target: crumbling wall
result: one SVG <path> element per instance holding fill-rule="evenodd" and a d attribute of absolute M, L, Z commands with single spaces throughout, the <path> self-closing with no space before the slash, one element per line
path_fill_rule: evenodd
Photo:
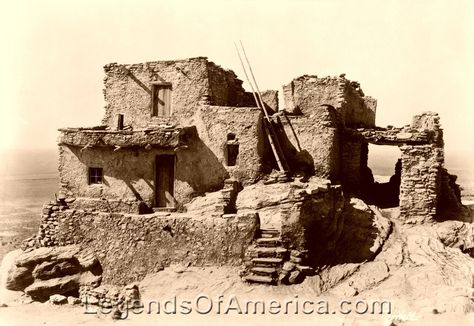
<path fill-rule="evenodd" d="M 210 106 L 202 105 L 192 119 L 192 123 L 198 130 L 199 136 L 216 158 L 220 164 L 226 168 L 230 175 L 244 184 L 251 183 L 260 178 L 263 153 L 264 149 L 264 136 L 262 128 L 262 114 L 260 110 L 256 108 L 241 107 L 243 108 Z M 235 166 L 227 166 L 225 155 L 227 137 L 230 133 L 234 134 L 238 143 L 239 147 L 237 159 Z M 215 173 L 210 168 L 210 173 Z"/>
<path fill-rule="evenodd" d="M 236 78 L 235 73 L 223 69 L 203 57 L 182 60 L 150 62 L 136 64 L 120 65 L 114 62 L 103 67 L 106 74 L 104 81 L 105 114 L 102 123 L 115 129 L 116 123 L 116 114 L 124 114 L 124 124 L 137 128 L 143 128 L 153 125 L 159 125 L 167 122 L 176 123 L 183 123 L 193 115 L 201 101 L 208 104 L 239 106 L 243 99 L 245 90 L 241 87 L 242 82 Z M 157 117 L 151 116 L 151 82 L 168 82 L 172 84 L 171 99 L 172 117 Z"/>
<path fill-rule="evenodd" d="M 339 95 L 343 100 L 340 104 L 346 126 L 359 127 L 363 126 L 366 127 L 371 127 L 375 126 L 376 106 L 377 103 L 375 99 L 364 95 L 359 83 L 357 82 L 352 82 L 344 78 L 339 84 Z"/>
<path fill-rule="evenodd" d="M 158 213 L 151 215 L 135 215 L 94 212 L 87 212 L 80 210 L 67 210 L 58 212 L 59 216 L 56 236 L 59 243 L 70 244 L 82 244 L 93 250 L 98 258 L 103 269 L 103 282 L 118 285 L 140 280 L 148 273 L 156 272 L 173 263 L 178 263 L 186 265 L 203 266 L 207 264 L 218 265 L 226 264 L 231 265 L 240 265 L 246 249 L 254 239 L 259 223 L 258 215 L 254 212 L 250 212 L 234 215 L 230 218 L 222 218 L 196 217 L 175 213 Z"/>
<path fill-rule="evenodd" d="M 323 105 L 331 105 L 340 113 L 346 126 L 361 126 L 370 127 L 375 126 L 375 118 L 376 100 L 365 96 L 360 87 L 359 83 L 349 81 L 342 75 L 338 77 L 329 77 L 319 78 L 315 76 L 304 75 L 293 80 L 288 84 L 283 86 L 283 92 L 285 104 L 285 110 L 292 114 L 296 114 L 311 115 Z"/>
<path fill-rule="evenodd" d="M 336 108 L 340 106 L 339 88 L 339 79 L 331 77 L 319 78 L 316 76 L 305 75 L 292 80 L 289 84 L 283 86 L 283 92 L 285 107 L 284 109 L 291 114 L 303 114 L 308 115 L 312 114 L 314 110 L 324 104 L 331 105 Z"/>
<path fill-rule="evenodd" d="M 153 148 L 149 149 L 141 148 L 122 148 L 116 151 L 111 147 L 96 147 L 84 149 L 74 146 L 60 146 L 60 156 L 59 160 L 60 182 L 62 189 L 68 196 L 77 199 L 71 205 L 75 207 L 89 208 L 100 207 L 102 211 L 138 213 L 144 211 L 142 203 L 149 207 L 153 207 L 155 190 L 155 159 L 157 155 L 166 154 L 175 155 L 175 170 L 174 197 L 178 208 L 191 200 L 194 196 L 222 188 L 224 181 L 229 175 L 222 164 L 210 149 L 198 138 L 193 138 L 186 147 L 181 147 L 176 150 Z M 104 176 L 102 184 L 88 184 L 88 167 L 102 167 Z"/>
<path fill-rule="evenodd" d="M 212 62 L 208 62 L 207 64 L 209 83 L 209 100 L 208 104 L 219 106 L 241 106 L 245 105 L 245 91 L 242 86 L 242 81 L 238 79 L 235 73 L 230 70 L 225 70 Z"/>

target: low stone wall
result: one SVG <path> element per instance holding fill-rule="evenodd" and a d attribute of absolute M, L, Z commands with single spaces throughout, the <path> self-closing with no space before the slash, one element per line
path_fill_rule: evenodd
<path fill-rule="evenodd" d="M 51 247 L 65 244 L 59 242 L 57 238 L 57 231 L 59 223 L 58 214 L 62 211 L 66 210 L 68 207 L 66 202 L 62 202 L 55 200 L 51 200 L 53 201 L 45 202 L 42 208 L 41 220 L 39 228 L 37 234 L 29 238 L 25 239 L 22 243 L 22 249 L 24 250 L 28 248 Z"/>
<path fill-rule="evenodd" d="M 203 266 L 208 264 L 217 265 L 229 264 L 234 265 L 240 265 L 246 249 L 252 242 L 259 227 L 259 217 L 255 212 L 242 213 L 226 218 L 197 217 L 190 215 L 175 213 L 159 213 L 147 215 L 132 215 L 97 212 L 89 212 L 81 210 L 66 210 L 58 213 L 57 242 L 67 244 L 82 244 L 93 250 L 98 257 L 103 269 L 103 282 L 120 285 L 135 281 L 140 280 L 148 273 L 156 272 L 173 262 L 188 265 Z"/>

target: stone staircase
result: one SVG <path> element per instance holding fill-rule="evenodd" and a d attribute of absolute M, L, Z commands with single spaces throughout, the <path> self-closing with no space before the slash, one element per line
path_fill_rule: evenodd
<path fill-rule="evenodd" d="M 256 239 L 256 243 L 248 249 L 248 255 L 250 259 L 243 279 L 248 282 L 253 283 L 264 283 L 274 285 L 278 283 L 280 271 L 288 253 L 287 249 L 281 247 L 280 231 L 272 228 L 268 228 L 266 229 L 261 229 L 261 233 L 260 238 Z"/>
<path fill-rule="evenodd" d="M 217 202 L 215 206 L 215 211 L 213 215 L 214 216 L 232 215 L 236 213 L 236 201 L 238 193 L 240 190 L 240 183 L 236 179 L 231 178 L 224 180 L 224 188 L 220 191 L 220 195 Z"/>

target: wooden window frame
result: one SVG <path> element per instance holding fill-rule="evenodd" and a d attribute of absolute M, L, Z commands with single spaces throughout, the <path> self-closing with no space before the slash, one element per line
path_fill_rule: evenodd
<path fill-rule="evenodd" d="M 172 115 L 171 96 L 172 88 L 172 84 L 168 82 L 155 82 L 151 83 L 151 116 L 156 117 L 168 117 Z M 164 107 L 167 107 L 168 114 L 160 114 L 158 105 L 157 100 L 158 95 L 157 93 L 160 89 L 165 90 L 168 92 L 166 96 L 168 101 L 164 103 Z"/>
<path fill-rule="evenodd" d="M 103 184 L 103 168 L 99 167 L 89 167 L 88 172 L 88 183 L 89 185 L 98 184 Z"/>

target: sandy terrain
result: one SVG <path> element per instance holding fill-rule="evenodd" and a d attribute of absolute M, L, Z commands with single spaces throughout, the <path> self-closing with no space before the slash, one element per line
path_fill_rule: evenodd
<path fill-rule="evenodd" d="M 83 306 L 55 306 L 48 303 L 40 303 L 34 302 L 29 304 L 13 303 L 7 307 L 0 308 L 0 320 L 3 325 L 63 325 L 68 324 L 73 325 L 111 325 L 116 323 L 130 325 L 184 324 L 227 325 L 253 324 L 258 325 L 285 325 L 298 323 L 304 325 L 389 325 L 393 320 L 396 325 L 444 325 L 448 324 L 469 325 L 474 324 L 474 313 L 466 314 L 456 314 L 450 313 L 434 315 L 431 311 L 417 314 L 404 313 L 398 310 L 399 298 L 390 298 L 393 304 L 392 314 L 377 315 L 351 313 L 347 315 L 338 312 L 326 314 L 304 314 L 302 305 L 305 300 L 317 301 L 325 299 L 331 308 L 337 308 L 341 298 L 329 293 L 322 296 L 315 289 L 316 278 L 308 278 L 303 284 L 291 286 L 275 287 L 262 285 L 258 286 L 243 284 L 237 275 L 237 270 L 230 268 L 184 268 L 174 266 L 156 274 L 150 275 L 141 283 L 142 297 L 145 307 L 143 313 L 137 314 L 138 310 L 130 311 L 127 320 L 114 321 L 109 314 L 94 313 L 94 308 L 87 309 Z M 249 314 L 238 314 L 234 309 L 224 314 L 228 302 L 235 295 L 244 313 L 246 300 L 262 300 L 268 303 L 273 299 L 282 303 L 292 300 L 287 314 L 253 314 L 253 308 L 249 308 Z M 213 310 L 210 314 L 199 314 L 194 312 L 188 315 L 180 313 L 179 302 L 186 300 L 194 301 L 200 294 L 215 300 Z M 221 311 L 217 312 L 218 295 L 223 295 Z M 178 304 L 175 314 L 166 314 L 174 311 L 173 300 L 176 295 Z M 203 299 L 201 307 L 203 311 L 209 308 L 207 299 Z M 298 301 L 300 310 L 295 314 L 295 301 Z M 159 314 L 156 302 L 160 302 L 160 310 Z M 381 299 L 375 295 L 371 299 Z M 168 306 L 164 306 L 169 299 Z M 323 307 L 315 304 L 314 307 Z"/>

